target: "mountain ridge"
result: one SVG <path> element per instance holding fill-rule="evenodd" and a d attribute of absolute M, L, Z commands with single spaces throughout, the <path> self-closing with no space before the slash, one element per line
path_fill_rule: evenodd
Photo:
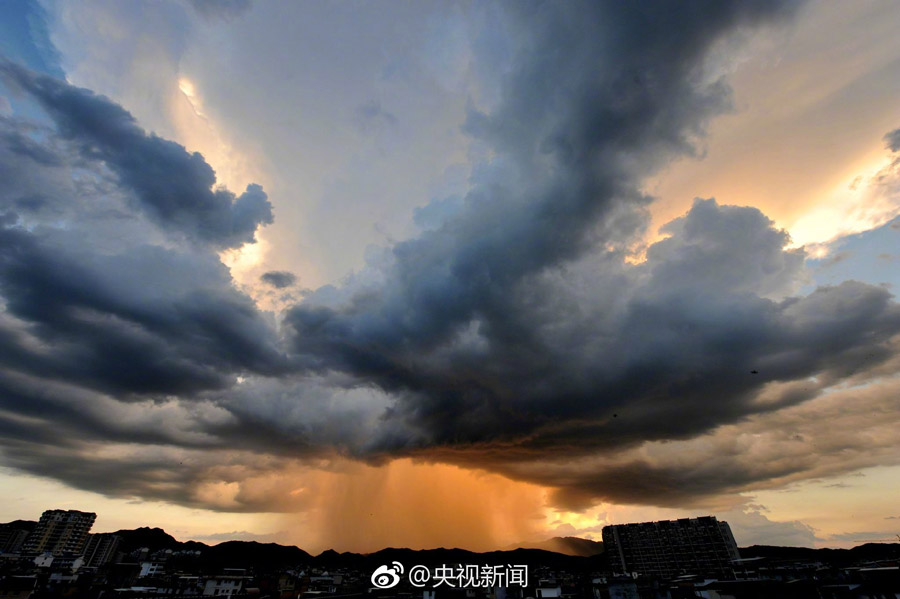
<path fill-rule="evenodd" d="M 200 551 L 204 562 L 237 566 L 308 564 L 321 567 L 364 566 L 402 560 L 424 564 L 457 562 L 506 563 L 515 558 L 531 563 L 572 567 L 596 567 L 606 562 L 602 542 L 576 537 L 553 537 L 544 541 L 509 545 L 494 551 L 478 552 L 457 548 L 416 549 L 389 547 L 367 553 L 344 552 L 328 549 L 314 555 L 295 545 L 236 540 L 225 541 L 212 545 L 192 540 L 180 541 L 159 527 L 139 527 L 134 529 L 123 529 L 113 532 L 121 538 L 120 550 L 126 554 L 145 547 L 152 553 L 161 550 L 184 551 Z M 849 549 L 756 545 L 738 548 L 742 558 L 764 557 L 773 560 L 813 560 L 832 563 L 856 561 L 863 559 L 900 559 L 900 543 L 866 543 Z M 36 521 L 15 520 L 0 524 L 0 528 L 12 528 L 33 529 Z"/>
<path fill-rule="evenodd" d="M 541 549 L 573 556 L 588 557 L 600 554 L 604 552 L 604 547 L 602 541 L 596 541 L 579 537 L 568 536 L 564 537 L 554 537 L 541 541 L 513 544 L 505 546 L 500 550 L 511 550 L 519 548 L 534 549 Z"/>

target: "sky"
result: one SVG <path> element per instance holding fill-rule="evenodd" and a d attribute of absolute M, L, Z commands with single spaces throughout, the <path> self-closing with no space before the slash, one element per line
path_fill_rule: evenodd
<path fill-rule="evenodd" d="M 193 0 L 152 2 L 14 0 L 0 5 L 0 521 L 35 518 L 51 507 L 95 511 L 95 532 L 158 525 L 182 540 L 250 539 L 296 544 L 309 551 L 450 546 L 484 551 L 558 535 L 598 538 L 607 524 L 713 514 L 730 523 L 739 544 L 847 547 L 900 535 L 900 401 L 900 268 L 900 6 L 893 2 L 446 2 L 309 3 Z"/>

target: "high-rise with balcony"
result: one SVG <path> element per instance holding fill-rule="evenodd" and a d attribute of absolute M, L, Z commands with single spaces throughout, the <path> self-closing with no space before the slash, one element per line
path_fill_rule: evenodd
<path fill-rule="evenodd" d="M 605 526 L 602 533 L 605 550 L 609 557 L 612 568 L 619 572 L 669 578 L 684 574 L 713 575 L 720 577 L 732 575 L 731 560 L 739 558 L 737 547 L 729 525 L 711 516 L 706 517 Z"/>
<path fill-rule="evenodd" d="M 85 564 L 91 567 L 99 567 L 107 564 L 111 562 L 115 559 L 117 550 L 122 539 L 117 535 L 109 533 L 89 534 L 84 550 Z"/>
<path fill-rule="evenodd" d="M 90 530 L 96 518 L 95 513 L 72 510 L 47 510 L 43 514 L 32 532 L 25 541 L 22 550 L 27 553 L 43 553 L 48 552 L 54 555 L 77 555 L 82 553 Z"/>

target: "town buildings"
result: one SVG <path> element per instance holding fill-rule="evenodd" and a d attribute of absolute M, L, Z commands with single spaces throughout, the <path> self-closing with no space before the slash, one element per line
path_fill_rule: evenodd
<path fill-rule="evenodd" d="M 23 551 L 0 553 L 0 599 L 154 599 L 220 597 L 235 599 L 302 599 L 330 597 L 337 599 L 593 599 L 749 599 L 789 597 L 793 599 L 872 599 L 876 597 L 900 597 L 900 544 L 870 544 L 849 550 L 821 550 L 781 547 L 748 547 L 745 558 L 728 560 L 728 568 L 721 566 L 721 553 L 737 555 L 727 523 L 707 518 L 623 525 L 604 531 L 609 547 L 584 557 L 533 549 L 477 553 L 456 549 L 414 550 L 389 548 L 369 555 L 326 551 L 315 557 L 296 547 L 240 541 L 232 541 L 212 546 L 194 541 L 181 542 L 158 529 L 143 528 L 91 535 L 81 554 L 27 553 Z M 377 588 L 371 577 L 378 567 L 401 560 L 410 573 L 414 565 L 426 566 L 433 575 L 428 584 L 418 585 L 405 575 L 391 588 Z M 511 571 L 511 564 L 528 573 L 517 584 L 508 575 L 502 583 L 478 584 L 463 573 L 470 571 L 464 564 L 480 564 L 478 571 Z M 39 523 L 19 520 L 0 526 L 0 530 L 37 530 Z M 652 558 L 679 572 L 665 575 L 652 573 Z M 437 580 L 438 571 L 448 575 Z M 721 567 L 720 575 L 710 572 Z"/>

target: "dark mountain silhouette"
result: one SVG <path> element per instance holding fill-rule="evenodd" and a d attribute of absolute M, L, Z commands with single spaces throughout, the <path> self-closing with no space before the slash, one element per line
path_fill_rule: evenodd
<path fill-rule="evenodd" d="M 201 551 L 201 561 L 206 564 L 233 567 L 282 566 L 308 564 L 323 568 L 344 568 L 373 569 L 385 563 L 396 561 L 406 564 L 432 565 L 465 563 L 496 564 L 522 563 L 532 565 L 557 566 L 577 570 L 598 567 L 600 560 L 575 553 L 602 544 L 573 537 L 553 540 L 567 549 L 566 553 L 556 552 L 541 548 L 520 548 L 482 553 L 478 553 L 456 548 L 443 548 L 424 550 L 415 550 L 403 548 L 387 548 L 368 554 L 327 550 L 314 557 L 297 547 L 250 541 L 229 541 L 210 546 L 204 543 L 194 541 L 180 542 L 160 528 L 141 527 L 133 530 L 120 530 L 115 533 L 122 538 L 120 550 L 126 553 L 145 547 L 152 553 L 161 550 L 184 551 Z"/>
<path fill-rule="evenodd" d="M 152 552 L 168 549 L 174 550 L 188 550 L 186 544 L 199 545 L 195 549 L 202 550 L 209 547 L 205 544 L 192 541 L 185 543 L 177 540 L 160 528 L 140 527 L 132 530 L 120 530 L 112 533 L 120 537 L 120 551 L 127 553 L 142 548 L 148 548 Z"/>
<path fill-rule="evenodd" d="M 600 568 L 604 563 L 596 557 L 573 556 L 541 549 L 519 548 L 514 550 L 478 553 L 456 548 L 451 549 L 443 548 L 424 550 L 415 550 L 403 548 L 387 548 L 368 554 L 327 550 L 314 557 L 297 547 L 251 541 L 229 541 L 210 546 L 196 541 L 180 542 L 161 529 L 144 527 L 132 530 L 120 530 L 115 533 L 122 538 L 120 549 L 126 554 L 145 547 L 152 553 L 162 550 L 183 551 L 200 551 L 198 558 L 204 568 L 228 567 L 266 569 L 306 564 L 325 569 L 351 568 L 362 570 L 373 570 L 383 564 L 397 561 L 409 565 L 420 564 L 430 566 L 445 564 L 523 564 L 564 568 L 575 571 Z"/>
<path fill-rule="evenodd" d="M 11 530 L 26 530 L 29 532 L 33 531 L 37 523 L 36 521 L 26 520 L 14 520 L 7 523 L 0 524 L 0 529 Z"/>
<path fill-rule="evenodd" d="M 145 547 L 152 553 L 161 550 L 201 552 L 196 558 L 207 568 L 228 567 L 266 569 L 304 565 L 331 569 L 348 568 L 367 570 L 395 561 L 408 565 L 419 564 L 430 566 L 445 564 L 524 564 L 572 570 L 604 570 L 608 562 L 601 543 L 576 537 L 558 537 L 524 547 L 479 553 L 456 548 L 417 550 L 402 548 L 387 548 L 367 554 L 328 550 L 314 556 L 297 547 L 251 541 L 229 541 L 213 545 L 195 541 L 180 542 L 160 528 L 138 527 L 114 532 L 121 537 L 120 551 L 126 554 Z M 867 543 L 850 549 L 813 548 L 756 545 L 739 549 L 742 558 L 765 557 L 773 561 L 816 561 L 832 564 L 848 564 L 868 561 L 900 559 L 900 543 Z M 37 522 L 25 520 L 17 520 L 0 525 L 0 528 L 33 530 Z"/>
<path fill-rule="evenodd" d="M 517 548 L 534 549 L 539 549 L 573 556 L 588 557 L 601 554 L 604 550 L 602 542 L 576 537 L 555 537 L 542 541 L 513 544 L 503 548 L 503 550 L 512 550 Z"/>
<path fill-rule="evenodd" d="M 576 537 L 558 537 L 524 547 L 512 548 L 492 552 L 478 553 L 456 548 L 417 550 L 402 548 L 387 548 L 368 554 L 327 550 L 314 557 L 299 547 L 249 541 L 230 541 L 211 546 L 195 541 L 179 542 L 161 529 L 144 527 L 133 530 L 123 530 L 116 533 L 123 537 L 123 548 L 128 551 L 147 546 L 153 551 L 163 549 L 201 551 L 202 561 L 212 566 L 216 565 L 236 567 L 282 566 L 308 564 L 323 568 L 334 569 L 342 568 L 373 569 L 382 564 L 398 561 L 404 564 L 438 565 L 463 563 L 496 564 L 519 563 L 563 568 L 572 570 L 601 569 L 607 564 L 602 543 Z M 900 543 L 868 543 L 849 549 L 820 549 L 756 545 L 739 549 L 742 557 L 766 557 L 773 561 L 806 560 L 837 564 L 853 563 L 864 560 L 900 559 Z"/>
<path fill-rule="evenodd" d="M 206 562 L 229 567 L 248 568 L 258 568 L 263 565 L 269 568 L 277 568 L 309 563 L 312 557 L 309 553 L 295 546 L 285 546 L 274 543 L 261 543 L 254 541 L 228 541 L 213 546 L 203 550 L 203 557 Z"/>
<path fill-rule="evenodd" d="M 379 566 L 397 561 L 405 565 L 423 565 L 431 567 L 447 564 L 477 564 L 481 565 L 524 564 L 535 567 L 540 566 L 555 567 L 572 571 L 594 570 L 602 569 L 604 562 L 601 556 L 588 557 L 567 555 L 539 549 L 526 549 L 520 548 L 513 550 L 478 553 L 456 548 L 442 548 L 423 550 L 416 550 L 401 548 L 386 548 L 370 554 L 340 553 L 330 550 L 324 552 L 312 559 L 312 565 L 323 568 L 351 568 L 361 570 L 373 570 Z"/>
<path fill-rule="evenodd" d="M 211 546 L 201 542 L 194 541 L 180 542 L 160 528 L 141 527 L 133 530 L 120 530 L 115 532 L 121 539 L 120 550 L 126 554 L 145 547 L 149 549 L 151 553 L 162 550 L 183 551 L 200 551 L 200 562 L 209 567 L 223 566 L 241 568 L 257 568 L 264 566 L 274 568 L 307 563 L 313 558 L 310 554 L 295 546 L 286 546 L 273 543 L 261 543 L 253 541 L 227 541 Z"/>
<path fill-rule="evenodd" d="M 818 561 L 831 564 L 848 564 L 868 560 L 881 560 L 900 559 L 900 543 L 868 543 L 849 549 L 839 549 L 825 548 L 817 549 L 797 547 L 789 547 L 758 545 L 738 549 L 742 558 L 763 557 L 773 561 L 796 561 L 801 560 Z"/>

